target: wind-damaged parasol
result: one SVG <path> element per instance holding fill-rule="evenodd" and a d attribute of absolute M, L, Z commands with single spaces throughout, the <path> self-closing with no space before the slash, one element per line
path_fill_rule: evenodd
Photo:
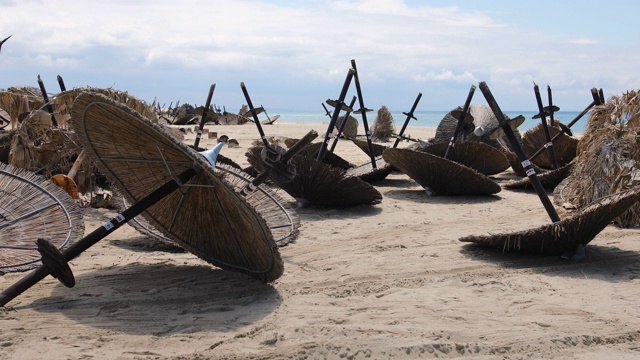
<path fill-rule="evenodd" d="M 62 253 L 54 254 L 47 257 L 49 265 L 42 266 L 5 291 L 0 296 L 0 302 L 2 306 L 40 280 L 50 274 L 59 279 L 67 286 L 74 286 L 73 275 L 66 263 L 137 215 L 142 214 L 151 225 L 183 247 L 209 263 L 225 269 L 242 272 L 266 282 L 273 281 L 282 275 L 284 267 L 271 232 L 265 221 L 249 203 L 216 174 L 208 159 L 186 145 L 179 142 L 159 126 L 151 123 L 129 108 L 99 94 L 85 93 L 76 98 L 72 110 L 72 123 L 80 141 L 98 167 L 133 205 Z"/>
<path fill-rule="evenodd" d="M 82 212 L 75 202 L 62 190 L 44 178 L 32 172 L 6 164 L 0 164 L 0 274 L 15 271 L 23 271 L 38 265 L 41 257 L 34 241 L 36 237 L 46 238 L 59 250 L 67 247 L 79 239 L 84 233 L 84 222 L 82 216 Z"/>

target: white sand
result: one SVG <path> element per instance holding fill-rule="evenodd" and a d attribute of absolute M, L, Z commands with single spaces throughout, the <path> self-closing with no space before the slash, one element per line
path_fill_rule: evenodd
<path fill-rule="evenodd" d="M 550 222 L 536 193 L 505 190 L 492 197 L 429 197 L 408 176 L 395 173 L 375 185 L 384 197 L 380 205 L 342 209 L 310 208 L 298 209 L 302 224 L 297 242 L 279 249 L 285 264 L 285 274 L 273 284 L 264 285 L 244 275 L 218 269 L 189 254 L 146 238 L 126 224 L 70 263 L 78 283 L 70 290 L 49 276 L 0 310 L 0 359 L 242 359 L 319 358 L 370 359 L 435 357 L 502 358 L 640 359 L 640 247 L 639 230 L 608 227 L 590 244 L 585 262 L 565 261 L 555 257 L 508 253 L 475 247 L 458 242 L 460 236 L 529 229 Z M 257 135 L 254 125 L 208 127 L 239 140 L 241 148 L 224 148 L 223 154 L 246 166 L 245 152 Z M 263 127 L 268 135 L 303 136 L 313 125 L 279 123 Z M 85 209 L 87 233 L 111 218 L 116 213 L 102 209 Z M 353 163 L 364 163 L 368 157 L 350 142 L 340 142 L 335 152 Z M 26 274 L 13 272 L 0 277 L 0 288 L 5 289 Z M 435 129 L 408 128 L 412 138 L 429 138 Z M 201 144 L 210 148 L 215 141 L 205 138 Z M 496 180 L 503 183 L 510 174 L 501 174 Z M 321 134 L 326 126 L 315 127 Z M 185 141 L 192 143 L 193 133 Z"/>

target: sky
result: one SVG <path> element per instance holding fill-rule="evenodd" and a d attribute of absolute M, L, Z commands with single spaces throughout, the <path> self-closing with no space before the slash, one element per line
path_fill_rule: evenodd
<path fill-rule="evenodd" d="M 392 111 L 409 111 L 418 93 L 423 95 L 417 111 L 446 111 L 463 104 L 470 87 L 484 80 L 503 111 L 537 111 L 533 87 L 537 82 L 547 105 L 547 86 L 552 88 L 553 102 L 563 110 L 580 111 L 591 102 L 590 88 L 602 88 L 607 98 L 640 87 L 640 2 L 635 0 L 581 1 L 565 0 L 510 1 L 504 0 L 434 1 L 394 0 L 312 0 L 308 1 L 252 0 L 221 1 L 215 0 L 104 0 L 93 2 L 74 0 L 0 0 L 0 39 L 13 35 L 0 49 L 0 89 L 16 86 L 38 86 L 37 78 L 40 74 L 49 94 L 60 91 L 55 77 L 61 75 L 67 88 L 88 86 L 121 90 L 143 100 L 166 106 L 177 102 L 204 105 L 211 84 L 216 85 L 212 103 L 235 113 L 246 102 L 239 84 L 244 82 L 254 105 L 272 109 L 324 112 L 322 102 L 338 98 L 354 58 L 366 108 L 377 109 L 384 104 Z M 471 102 L 487 104 L 479 89 Z M 353 82 L 346 100 L 357 94 Z"/>

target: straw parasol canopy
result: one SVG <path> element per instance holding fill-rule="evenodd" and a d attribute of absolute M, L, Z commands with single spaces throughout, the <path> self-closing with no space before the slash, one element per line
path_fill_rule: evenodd
<path fill-rule="evenodd" d="M 10 118 L 12 123 L 15 124 L 23 113 L 32 111 L 41 107 L 44 105 L 44 100 L 42 94 L 38 88 L 27 86 L 20 86 L 18 87 L 10 87 L 6 90 L 0 91 L 0 108 L 6 111 Z"/>
<path fill-rule="evenodd" d="M 350 115 L 347 119 L 341 134 L 344 138 L 352 139 L 357 137 L 358 128 L 359 124 L 356 118 Z M 345 115 L 338 117 L 335 127 L 333 131 L 336 135 L 338 131 L 342 126 L 342 124 L 345 120 Z"/>
<path fill-rule="evenodd" d="M 593 108 L 588 119 L 585 131 L 578 145 L 578 153 L 575 165 L 571 174 L 567 179 L 560 194 L 562 198 L 556 202 L 572 204 L 575 208 L 580 209 L 596 199 L 611 194 L 633 187 L 637 184 L 640 178 L 640 147 L 637 140 L 640 136 L 640 90 L 632 90 L 620 95 L 613 96 L 604 104 Z M 616 219 L 616 223 L 622 227 L 634 227 L 640 225 L 640 204 L 635 204 Z"/>
<path fill-rule="evenodd" d="M 385 142 L 389 141 L 394 136 L 395 132 L 395 127 L 394 120 L 391 113 L 387 107 L 383 105 L 378 111 L 375 119 L 372 125 L 371 130 L 372 139 L 375 141 Z"/>
<path fill-rule="evenodd" d="M 40 265 L 41 256 L 36 247 L 36 238 L 45 238 L 59 249 L 66 248 L 84 235 L 84 223 L 81 210 L 69 195 L 44 178 L 32 172 L 6 164 L 0 164 L 0 274 L 15 271 L 23 271 Z"/>
<path fill-rule="evenodd" d="M 537 176 L 544 188 L 552 190 L 554 189 L 570 174 L 575 162 L 573 161 L 557 169 L 538 173 Z M 508 189 L 534 189 L 528 177 L 517 180 L 511 180 L 502 186 Z"/>
<path fill-rule="evenodd" d="M 278 246 L 284 246 L 295 241 L 297 237 L 300 224 L 300 220 L 298 214 L 287 203 L 282 197 L 269 187 L 264 185 L 259 185 L 254 191 L 249 193 L 245 198 L 265 220 L 271 230 L 275 241 Z M 236 192 L 238 192 L 246 187 L 255 178 L 239 169 L 224 163 L 216 162 L 216 173 L 233 187 Z M 173 241 L 161 232 L 157 230 L 143 217 L 137 216 L 128 223 L 141 233 L 151 238 L 168 243 L 173 243 Z M 117 209 L 120 213 L 130 206 L 122 195 L 114 202 Z M 218 161 L 220 157 L 218 154 Z"/>
<path fill-rule="evenodd" d="M 573 216 L 564 219 L 557 223 L 546 225 L 533 229 L 508 233 L 477 236 L 473 235 L 460 238 L 460 242 L 469 242 L 481 245 L 501 248 L 505 251 L 518 251 L 538 253 L 548 255 L 561 255 L 565 252 L 574 250 L 580 245 L 586 245 L 592 240 L 609 224 L 618 216 L 634 204 L 640 201 L 640 188 L 634 188 L 598 199 Z"/>
<path fill-rule="evenodd" d="M 329 165 L 310 157 L 298 154 L 293 158 L 296 168 L 296 175 L 292 181 L 275 183 L 296 200 L 299 207 L 312 205 L 334 207 L 340 207 L 362 205 L 374 205 L 380 203 L 382 196 L 374 187 L 357 177 L 347 176 L 346 170 Z M 246 154 L 249 163 L 259 172 L 264 171 L 264 165 L 260 156 L 262 148 L 258 146 L 249 149 Z"/>
<path fill-rule="evenodd" d="M 248 202 L 234 191 L 233 187 L 219 175 L 204 157 L 188 146 L 177 141 L 160 126 L 152 123 L 128 107 L 102 95 L 94 93 L 84 93 L 77 97 L 72 108 L 72 125 L 85 149 L 101 171 L 126 199 L 128 203 L 134 204 L 180 174 L 190 169 L 198 169 L 199 173 L 178 189 L 140 213 L 152 226 L 184 248 L 208 262 L 221 268 L 243 272 L 266 282 L 276 280 L 283 272 L 283 264 L 270 230 L 266 222 Z"/>
<path fill-rule="evenodd" d="M 369 154 L 368 142 L 364 140 L 355 139 L 351 139 L 354 144 L 364 152 L 367 154 Z M 383 152 L 387 147 L 383 145 L 372 143 L 372 145 L 374 152 L 374 156 L 379 157 L 377 156 L 381 156 Z"/>
<path fill-rule="evenodd" d="M 355 165 L 349 162 L 338 155 L 330 151 L 326 151 L 324 158 L 322 162 L 338 168 L 347 170 L 348 169 L 355 167 Z M 321 142 L 315 142 L 309 144 L 302 149 L 298 154 L 304 156 L 313 158 L 317 158 L 317 156 L 323 143 Z"/>
<path fill-rule="evenodd" d="M 553 146 L 557 162 L 559 166 L 563 166 L 575 158 L 577 149 L 578 140 L 563 133 L 563 134 L 553 141 Z M 522 147 L 527 157 L 531 159 L 532 155 L 536 153 L 539 149 L 543 148 L 547 141 L 542 124 L 538 124 L 524 133 L 522 137 Z M 553 168 L 553 161 L 549 151 L 544 150 L 537 156 L 530 161 L 541 168 Z M 548 128 L 552 139 L 561 132 L 559 122 L 555 121 L 555 125 Z"/>
<path fill-rule="evenodd" d="M 471 168 L 485 175 L 494 175 L 502 172 L 509 168 L 510 164 L 504 154 L 499 150 L 485 143 L 476 141 L 457 142 L 451 149 L 449 154 L 450 156 L 449 160 L 456 162 Z M 421 150 L 440 157 L 444 157 L 449 144 L 447 143 L 432 144 Z"/>
<path fill-rule="evenodd" d="M 501 144 L 503 147 L 503 153 L 509 162 L 512 170 L 518 176 L 523 177 L 527 177 L 526 171 L 525 171 L 523 166 L 516 153 L 511 151 L 502 141 Z M 545 172 L 534 164 L 532 164 L 533 169 L 539 174 Z"/>
<path fill-rule="evenodd" d="M 478 104 L 471 104 L 469 107 L 469 113 L 473 118 L 473 124 L 465 126 L 459 136 L 463 137 L 467 140 L 484 142 L 499 149 L 498 139 L 505 137 L 493 112 L 489 106 Z M 453 114 L 462 110 L 462 107 L 457 107 L 445 115 L 437 127 L 435 136 L 433 140 L 434 143 L 449 142 L 454 133 L 458 120 Z M 524 117 L 510 119 L 505 115 L 509 122 L 516 136 L 521 137 L 517 128 L 524 121 Z"/>
<path fill-rule="evenodd" d="M 362 164 L 347 170 L 347 176 L 354 176 L 358 177 L 364 181 L 371 183 L 381 181 L 385 179 L 395 168 L 384 160 L 382 156 L 375 157 L 376 168 L 374 169 L 370 160 Z"/>
<path fill-rule="evenodd" d="M 425 188 L 429 195 L 489 195 L 498 193 L 501 189 L 497 183 L 486 176 L 472 169 L 460 164 L 429 153 L 403 148 L 389 148 L 384 151 L 383 157 L 387 162 L 401 171 Z"/>

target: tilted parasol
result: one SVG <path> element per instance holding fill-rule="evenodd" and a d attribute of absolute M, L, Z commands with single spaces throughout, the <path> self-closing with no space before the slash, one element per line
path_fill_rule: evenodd
<path fill-rule="evenodd" d="M 23 271 L 39 265 L 41 257 L 34 240 L 39 237 L 48 239 L 57 249 L 64 249 L 79 239 L 84 233 L 84 223 L 81 210 L 69 195 L 46 179 L 32 172 L 6 164 L 0 164 L 0 274 L 15 271 Z"/>

